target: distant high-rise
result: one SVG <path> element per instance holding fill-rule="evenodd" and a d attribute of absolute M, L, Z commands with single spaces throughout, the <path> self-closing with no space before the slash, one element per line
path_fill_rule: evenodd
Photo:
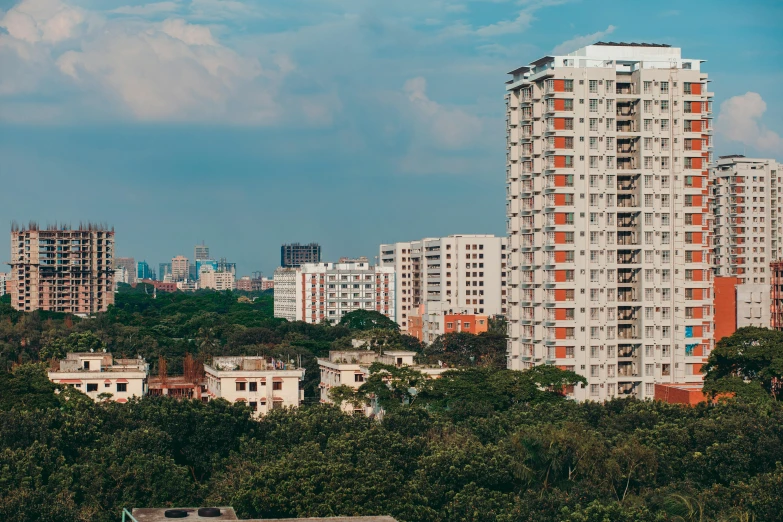
<path fill-rule="evenodd" d="M 123 267 L 125 271 L 127 281 L 122 281 L 130 284 L 134 284 L 136 280 L 136 276 L 137 270 L 135 259 L 131 257 L 119 257 L 114 259 L 113 267 L 116 269 Z"/>
<path fill-rule="evenodd" d="M 9 291 L 14 309 L 25 311 L 42 310 L 86 315 L 104 311 L 114 302 L 113 282 L 114 274 L 113 254 L 114 246 L 114 231 L 103 226 L 87 224 L 76 229 L 67 229 L 59 227 L 39 228 L 35 223 L 26 228 L 14 226 L 11 232 L 11 278 Z"/>
<path fill-rule="evenodd" d="M 298 267 L 306 263 L 319 263 L 321 259 L 321 249 L 320 245 L 316 243 L 312 243 L 305 245 L 296 243 L 282 245 L 281 250 L 281 267 L 287 268 Z"/>
<path fill-rule="evenodd" d="M 136 278 L 137 280 L 150 279 L 154 279 L 154 273 L 151 269 L 149 265 L 146 261 L 140 261 L 137 263 Z"/>
<path fill-rule="evenodd" d="M 167 275 L 171 275 L 172 271 L 172 263 L 160 263 L 159 266 L 158 278 L 160 281 L 164 281 Z"/>
<path fill-rule="evenodd" d="M 209 248 L 203 241 L 201 245 L 196 245 L 194 249 L 194 263 L 200 260 L 206 259 L 210 259 Z"/>
<path fill-rule="evenodd" d="M 598 43 L 565 55 L 547 55 L 512 71 L 507 84 L 507 159 L 506 174 L 509 287 L 508 368 L 521 370 L 546 363 L 584 375 L 588 385 L 567 391 L 579 400 L 604 400 L 616 397 L 654 398 L 656 383 L 702 383 L 700 371 L 713 345 L 713 313 L 708 165 L 712 159 L 712 97 L 702 60 L 682 58 L 681 49 L 658 44 Z"/>
<path fill-rule="evenodd" d="M 190 265 L 189 260 L 184 256 L 180 255 L 173 258 L 171 264 L 171 273 L 173 281 L 182 281 L 187 280 L 190 276 Z"/>

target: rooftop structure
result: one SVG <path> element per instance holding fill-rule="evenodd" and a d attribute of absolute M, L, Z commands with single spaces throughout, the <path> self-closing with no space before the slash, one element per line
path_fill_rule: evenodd
<path fill-rule="evenodd" d="M 394 518 L 387 516 L 331 517 L 300 518 L 294 519 L 239 519 L 232 507 L 216 507 L 214 508 L 133 508 L 131 514 L 135 522 L 167 522 L 174 518 L 183 518 L 189 521 L 215 521 L 228 520 L 233 521 L 242 520 L 246 522 L 397 522 Z"/>
<path fill-rule="evenodd" d="M 293 243 L 291 244 L 285 244 L 281 246 L 281 257 L 280 266 L 284 268 L 295 268 L 307 263 L 321 263 L 321 246 L 316 243 L 305 244 Z"/>

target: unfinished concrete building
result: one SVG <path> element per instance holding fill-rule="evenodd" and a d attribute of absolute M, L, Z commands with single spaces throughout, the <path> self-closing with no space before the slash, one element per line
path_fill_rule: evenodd
<path fill-rule="evenodd" d="M 113 266 L 114 230 L 106 226 L 89 223 L 73 228 L 66 226 L 50 226 L 44 229 L 31 222 L 27 227 L 12 224 L 11 237 L 11 265 L 9 291 L 13 308 L 23 311 L 42 310 L 76 314 L 84 316 L 104 311 L 114 302 L 113 284 L 114 270 Z"/>

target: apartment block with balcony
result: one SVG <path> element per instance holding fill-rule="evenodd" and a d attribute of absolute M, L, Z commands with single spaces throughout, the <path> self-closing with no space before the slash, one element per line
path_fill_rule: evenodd
<path fill-rule="evenodd" d="M 395 307 L 395 268 L 370 265 L 366 257 L 354 260 L 346 259 L 339 263 L 307 263 L 295 268 L 278 268 L 274 275 L 274 316 L 292 321 L 303 321 L 314 324 L 323 322 L 338 323 L 345 314 L 357 310 L 377 311 L 396 322 Z"/>
<path fill-rule="evenodd" d="M 407 332 L 418 331 L 424 313 L 429 316 L 438 315 L 438 319 L 428 319 L 430 323 L 444 325 L 444 314 L 472 314 L 486 316 L 506 314 L 506 238 L 489 235 L 453 235 L 441 238 L 427 238 L 416 241 L 380 245 L 380 266 L 393 268 L 396 272 L 396 313 L 401 330 Z M 432 333 L 436 336 L 445 332 L 442 327 Z"/>
<path fill-rule="evenodd" d="M 41 310 L 68 313 L 85 316 L 104 311 L 114 302 L 114 267 L 113 263 L 114 231 L 101 225 L 86 224 L 76 229 L 57 227 L 40 228 L 35 223 L 26 228 L 13 226 L 11 233 L 11 269 L 7 285 L 13 308 L 22 311 Z"/>
<path fill-rule="evenodd" d="M 783 253 L 783 244 L 781 244 L 783 204 L 779 192 L 782 172 L 776 160 L 747 158 L 741 155 L 721 156 L 711 167 L 713 230 L 714 239 L 713 254 L 713 269 L 717 288 L 733 284 L 734 295 L 727 291 L 717 295 L 715 300 L 716 316 L 734 315 L 733 322 L 736 328 L 751 326 L 768 328 L 771 324 L 771 302 L 772 282 L 771 263 L 778 261 Z M 731 335 L 728 330 L 721 335 Z"/>
<path fill-rule="evenodd" d="M 519 370 L 547 363 L 585 375 L 588 384 L 572 391 L 578 400 L 604 400 L 616 397 L 654 398 L 656 383 L 701 383 L 700 368 L 712 347 L 711 224 L 708 165 L 712 159 L 712 98 L 700 60 L 682 58 L 680 49 L 658 44 L 611 44 L 596 43 L 564 56 L 545 56 L 513 71 L 507 83 L 507 205 L 509 312 L 508 367 Z"/>

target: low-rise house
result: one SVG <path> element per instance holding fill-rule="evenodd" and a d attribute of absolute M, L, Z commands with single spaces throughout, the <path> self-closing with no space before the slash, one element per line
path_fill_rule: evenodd
<path fill-rule="evenodd" d="M 239 402 L 247 403 L 257 417 L 265 414 L 273 409 L 291 406 L 299 407 L 304 397 L 301 385 L 306 371 L 296 364 L 261 356 L 222 356 L 213 358 L 211 364 L 205 364 L 206 392 L 211 399 L 222 398 L 234 403 Z"/>
<path fill-rule="evenodd" d="M 415 362 L 416 352 L 401 350 L 386 350 L 381 353 L 369 350 L 339 350 L 329 352 L 329 358 L 319 358 L 318 362 L 321 376 L 320 389 L 320 402 L 330 404 L 334 403 L 330 395 L 331 389 L 339 386 L 346 385 L 356 391 L 370 376 L 370 367 L 373 363 L 377 363 L 399 367 L 408 367 L 427 375 L 431 378 L 438 378 L 443 373 L 451 369 L 440 366 L 420 365 Z M 340 408 L 347 412 L 360 412 L 369 415 L 379 413 L 376 405 L 364 405 L 358 407 L 345 401 Z"/>
<path fill-rule="evenodd" d="M 48 375 L 52 382 L 69 385 L 83 392 L 97 402 L 105 398 L 118 402 L 124 402 L 133 397 L 141 397 L 147 393 L 147 382 L 149 370 L 149 366 L 144 359 L 114 359 L 111 354 L 86 352 L 87 353 L 69 353 L 65 359 L 54 361 Z"/>

